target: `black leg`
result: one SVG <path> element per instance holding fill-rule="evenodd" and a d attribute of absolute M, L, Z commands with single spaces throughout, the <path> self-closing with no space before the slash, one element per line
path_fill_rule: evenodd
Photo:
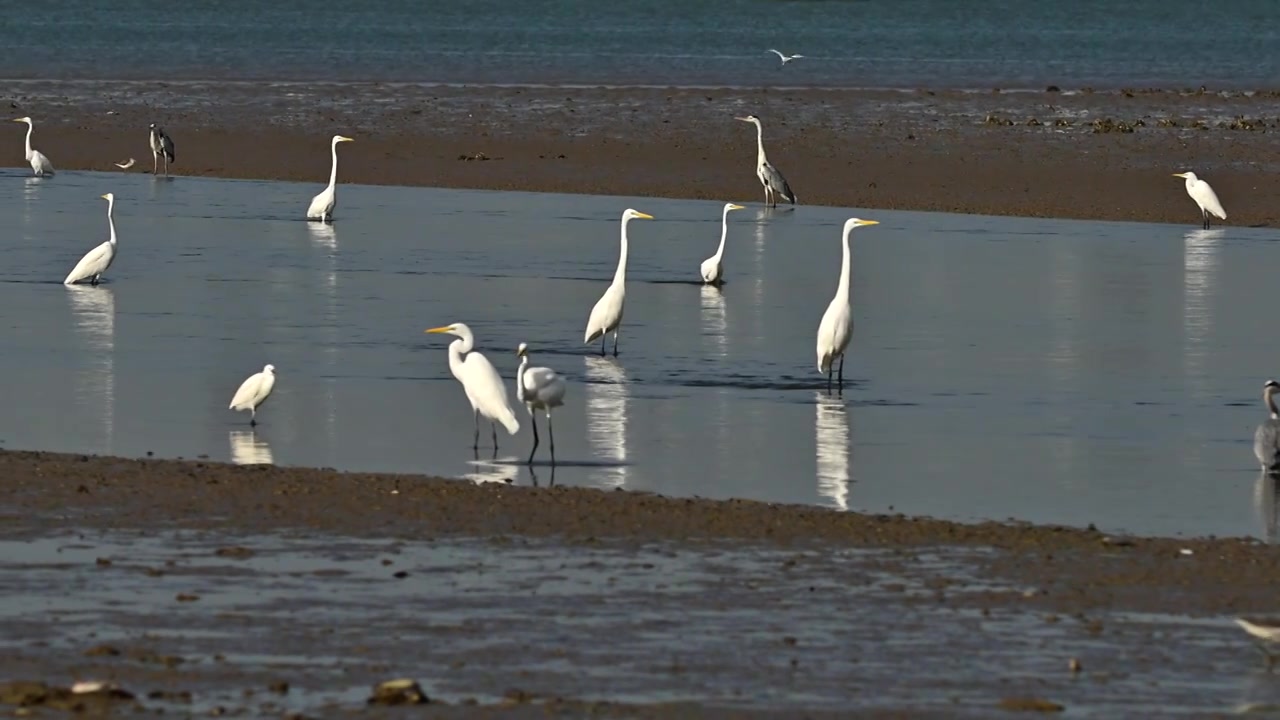
<path fill-rule="evenodd" d="M 549 408 L 547 411 L 547 422 L 550 441 L 550 452 L 553 469 L 555 464 L 555 457 L 554 434 L 552 420 L 552 416 Z"/>
<path fill-rule="evenodd" d="M 838 392 L 842 397 L 843 387 L 843 373 L 844 355 L 843 352 L 840 356 L 840 360 L 838 374 Z"/>
<path fill-rule="evenodd" d="M 491 426 L 493 445 L 494 450 L 496 454 L 498 447 L 496 428 L 496 422 L 491 422 Z"/>
<path fill-rule="evenodd" d="M 614 330 L 614 338 L 615 342 L 614 344 L 613 353 L 614 357 L 618 357 L 618 350 L 619 330 Z"/>
<path fill-rule="evenodd" d="M 479 425 L 479 411 L 474 409 L 474 430 L 473 449 L 478 451 Z"/>
<path fill-rule="evenodd" d="M 532 465 L 535 454 L 539 444 L 539 438 L 536 421 L 536 416 L 531 412 L 530 417 L 533 435 L 533 445 L 528 460 L 527 464 Z"/>
<path fill-rule="evenodd" d="M 833 368 L 829 365 L 827 373 L 827 392 L 829 396 L 831 394 L 832 386 L 832 370 Z"/>
<path fill-rule="evenodd" d="M 607 332 L 602 332 L 601 338 L 602 342 L 601 352 L 600 354 L 603 358 L 606 354 Z"/>
<path fill-rule="evenodd" d="M 256 418 L 251 417 L 251 427 L 256 427 Z"/>

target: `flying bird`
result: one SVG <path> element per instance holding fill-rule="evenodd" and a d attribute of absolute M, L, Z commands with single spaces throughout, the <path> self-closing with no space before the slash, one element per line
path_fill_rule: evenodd
<path fill-rule="evenodd" d="M 780 66 L 784 66 L 788 63 L 795 59 L 804 58 L 805 56 L 798 54 L 788 56 L 775 49 L 769 49 L 766 51 L 776 54 L 779 58 L 781 62 Z"/>

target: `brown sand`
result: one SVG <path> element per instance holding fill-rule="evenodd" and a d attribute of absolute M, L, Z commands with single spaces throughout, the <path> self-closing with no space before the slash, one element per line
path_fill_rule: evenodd
<path fill-rule="evenodd" d="M 166 126 L 177 143 L 175 174 L 325 182 L 328 169 L 327 139 L 336 132 L 357 136 L 357 144 L 342 146 L 342 182 L 758 201 L 763 195 L 754 174 L 754 129 L 732 117 L 751 112 L 764 117 L 767 149 L 804 204 L 1029 216 L 1197 223 L 1198 211 L 1171 173 L 1192 168 L 1214 185 L 1229 212 L 1229 225 L 1268 225 L 1278 223 L 1280 184 L 1271 179 L 1280 162 L 1280 104 L 1274 94 L 1228 95 L 1173 91 L 1130 93 L 990 93 L 851 91 L 440 88 L 373 84 L 352 86 L 236 84 L 156 85 L 96 82 L 72 95 L 65 84 L 26 82 L 10 86 L 11 112 L 36 117 L 35 144 L 61 169 L 114 170 L 111 162 L 134 156 L 137 170 L 151 171 L 145 128 L 153 118 Z M 22 126 L 13 126 L 5 162 L 19 168 Z"/>

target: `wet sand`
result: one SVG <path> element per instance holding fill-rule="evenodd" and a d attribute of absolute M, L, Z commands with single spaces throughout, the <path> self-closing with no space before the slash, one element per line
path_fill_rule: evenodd
<path fill-rule="evenodd" d="M 1217 94 L 1198 90 L 1026 92 L 788 90 L 435 87 L 385 84 L 146 83 L 10 81 L 5 88 L 13 115 L 30 114 L 38 121 L 34 144 L 63 169 L 115 170 L 110 163 L 133 157 L 139 162 L 131 171 L 151 171 L 145 126 L 157 119 L 178 144 L 174 174 L 310 181 L 323 185 L 328 173 L 328 138 L 335 133 L 354 135 L 358 142 L 341 148 L 342 182 L 758 201 L 763 197 L 754 173 L 754 128 L 732 117 L 753 112 L 764 120 L 769 159 L 784 172 L 802 203 L 868 208 L 1195 224 L 1199 213 L 1172 173 L 1192 168 L 1216 187 L 1233 225 L 1259 226 L 1280 223 L 1280 185 L 1272 179 L 1280 167 L 1280 99 L 1275 92 Z M 22 126 L 13 125 L 4 164 L 21 167 Z"/>

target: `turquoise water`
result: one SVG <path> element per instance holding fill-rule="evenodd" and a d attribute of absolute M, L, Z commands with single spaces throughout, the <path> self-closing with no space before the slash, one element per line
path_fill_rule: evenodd
<path fill-rule="evenodd" d="M 53 79 L 159 79 L 390 80 L 444 83 L 558 83 L 767 86 L 1041 88 L 1047 85 L 1272 88 L 1280 71 L 1280 2 L 1248 0 L 1217 4 L 1188 0 L 1042 2 L 1030 0 L 902 0 L 830 1 L 724 0 L 701 2 L 646 0 L 624 3 L 573 1 L 424 3 L 411 0 L 372 0 L 356 3 L 281 2 L 240 4 L 203 0 L 182 3 L 141 0 L 111 3 L 71 0 L 65 2 L 13 4 L 0 18 L 0 64 L 6 77 Z M 782 69 L 767 47 L 808 56 Z"/>

